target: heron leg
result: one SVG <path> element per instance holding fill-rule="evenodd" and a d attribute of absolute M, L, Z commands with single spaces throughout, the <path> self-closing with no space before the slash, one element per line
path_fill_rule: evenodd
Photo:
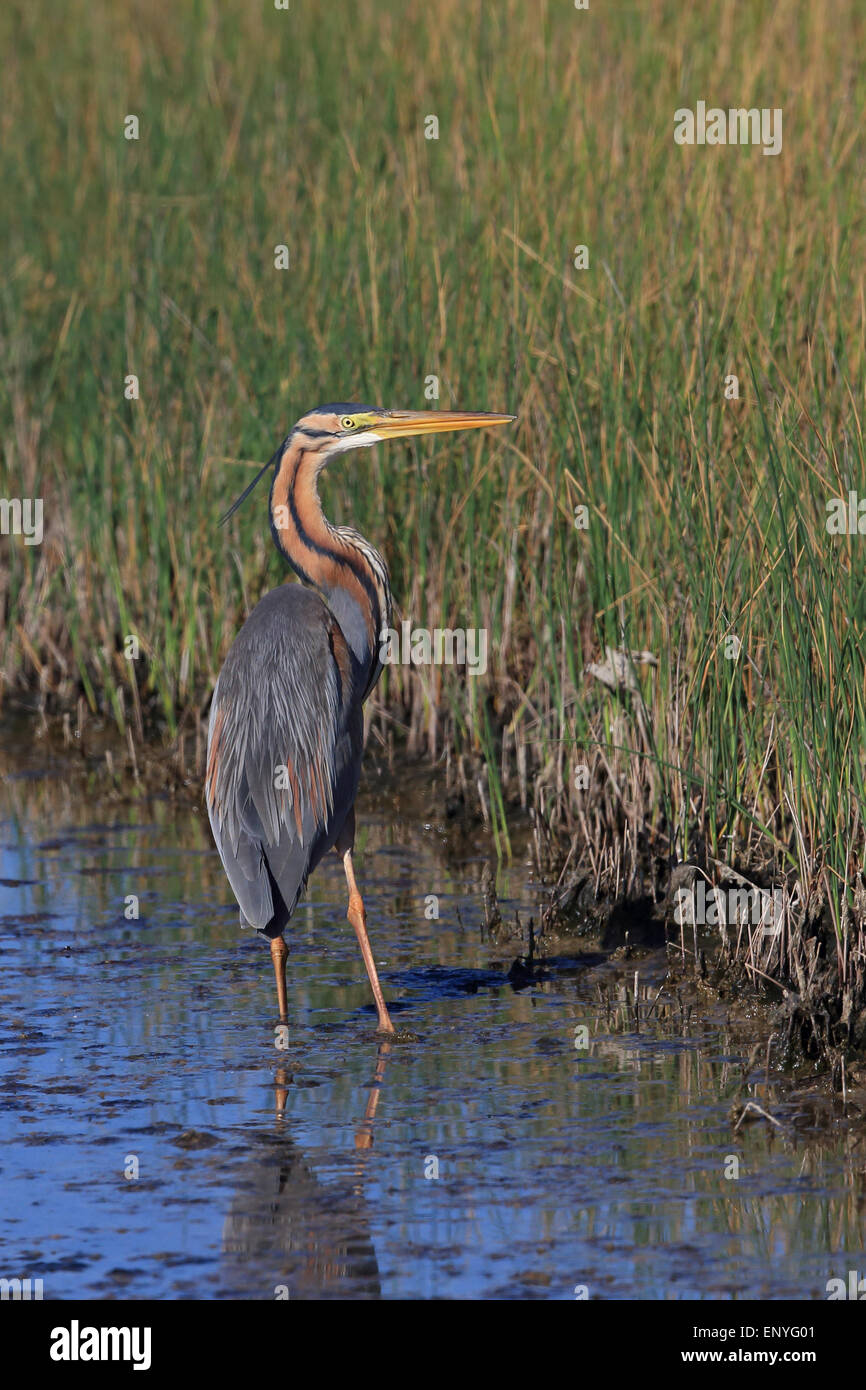
<path fill-rule="evenodd" d="M 354 928 L 362 955 L 378 1013 L 379 1032 L 394 1035 L 395 1030 L 390 1019 L 378 976 L 366 927 L 366 913 L 362 897 L 356 882 L 352 857 L 354 841 L 354 811 L 351 811 L 336 847 L 337 852 L 341 854 L 349 892 L 347 918 Z"/>
<path fill-rule="evenodd" d="M 287 1000 L 286 965 L 289 952 L 283 936 L 279 935 L 270 939 L 270 947 L 275 973 L 280 1021 L 282 1023 L 287 1022 Z"/>

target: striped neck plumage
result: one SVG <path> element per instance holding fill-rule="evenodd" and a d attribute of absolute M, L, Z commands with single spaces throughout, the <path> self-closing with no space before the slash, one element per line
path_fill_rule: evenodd
<path fill-rule="evenodd" d="M 302 581 L 318 589 L 334 614 L 361 670 L 366 696 L 381 672 L 378 656 L 383 632 L 391 624 L 391 594 L 386 562 L 363 536 L 349 527 L 333 527 L 324 516 L 318 494 L 317 477 L 328 459 L 311 447 L 302 433 L 291 435 L 276 468 L 270 496 L 271 529 L 276 545 Z"/>

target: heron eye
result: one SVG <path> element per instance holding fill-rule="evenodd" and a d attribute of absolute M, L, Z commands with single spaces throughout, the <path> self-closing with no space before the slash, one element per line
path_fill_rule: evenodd
<path fill-rule="evenodd" d="M 352 429 L 355 423 L 353 417 L 343 417 L 341 424 L 343 429 Z"/>

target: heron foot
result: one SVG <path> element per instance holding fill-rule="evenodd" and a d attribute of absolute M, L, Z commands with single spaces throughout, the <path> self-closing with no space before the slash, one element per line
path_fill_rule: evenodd
<path fill-rule="evenodd" d="M 392 1027 L 390 1030 L 382 1028 L 377 1029 L 375 1036 L 377 1039 L 394 1043 L 415 1043 L 420 1042 L 420 1036 L 409 1029 L 402 1028 L 397 1030 Z"/>
<path fill-rule="evenodd" d="M 378 1027 L 372 1036 L 380 1046 L 380 1056 L 387 1056 L 389 1051 L 388 1044 L 397 1043 L 414 1043 L 422 1041 L 420 1036 L 408 1028 L 395 1027 L 388 1016 L 386 1025 L 380 1016 Z"/>

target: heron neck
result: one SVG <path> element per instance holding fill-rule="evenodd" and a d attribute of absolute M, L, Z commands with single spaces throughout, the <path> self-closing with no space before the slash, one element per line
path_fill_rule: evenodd
<path fill-rule="evenodd" d="M 379 670 L 378 655 L 382 629 L 390 624 L 390 606 L 385 563 L 363 538 L 331 525 L 323 514 L 316 483 L 324 461 L 320 456 L 304 447 L 303 438 L 292 438 L 288 442 L 276 472 L 270 495 L 271 528 L 276 545 L 302 581 L 318 589 L 334 614 L 364 676 L 365 693 L 370 689 Z M 365 552 L 376 559 L 380 573 Z"/>

